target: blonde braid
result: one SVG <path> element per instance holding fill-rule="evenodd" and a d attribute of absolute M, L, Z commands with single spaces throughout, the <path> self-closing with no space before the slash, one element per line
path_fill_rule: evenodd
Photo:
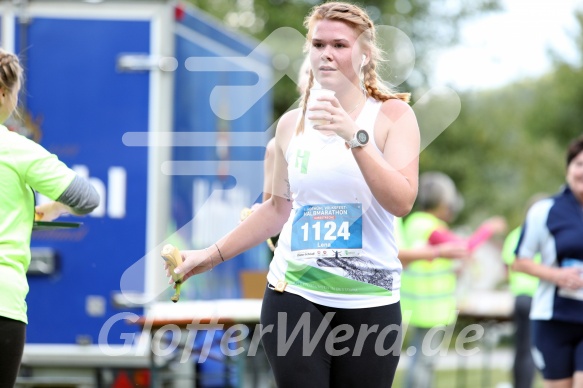
<path fill-rule="evenodd" d="M 364 73 L 364 82 L 367 94 L 376 100 L 383 101 L 391 99 L 399 99 L 403 101 L 408 103 L 410 100 L 410 93 L 395 93 L 393 92 L 383 85 L 379 86 L 377 74 L 376 69 L 376 62 L 371 61 Z"/>
<path fill-rule="evenodd" d="M 302 109 L 301 117 L 296 130 L 296 134 L 300 134 L 303 133 L 305 120 L 305 116 L 307 108 L 310 91 L 314 83 L 314 78 L 312 70 L 310 70 L 309 73 L 308 83 L 304 92 L 302 101 L 300 101 L 300 106 Z"/>

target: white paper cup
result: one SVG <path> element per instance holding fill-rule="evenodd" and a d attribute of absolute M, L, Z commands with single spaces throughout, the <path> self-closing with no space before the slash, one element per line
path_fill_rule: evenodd
<path fill-rule="evenodd" d="M 317 98 L 324 96 L 334 96 L 335 92 L 331 90 L 327 89 L 317 88 L 311 88 L 310 91 L 310 95 L 308 101 L 307 108 L 309 109 L 312 105 L 317 104 L 330 104 L 326 101 L 317 101 Z M 324 125 L 330 122 L 326 120 L 309 120 L 312 126 L 317 125 Z M 315 111 L 308 111 L 307 114 L 312 115 L 322 113 L 327 113 L 324 111 L 317 110 Z"/>

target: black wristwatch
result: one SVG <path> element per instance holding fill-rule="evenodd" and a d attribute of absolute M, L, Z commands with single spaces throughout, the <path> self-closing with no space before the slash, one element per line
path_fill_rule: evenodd
<path fill-rule="evenodd" d="M 349 149 L 350 148 L 361 147 L 367 144 L 369 140 L 369 135 L 365 130 L 361 129 L 357 131 L 352 139 L 346 143 Z"/>

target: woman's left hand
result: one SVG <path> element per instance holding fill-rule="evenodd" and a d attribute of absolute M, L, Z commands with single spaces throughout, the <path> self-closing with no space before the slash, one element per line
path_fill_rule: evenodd
<path fill-rule="evenodd" d="M 358 130 L 358 128 L 355 122 L 343 108 L 336 97 L 332 96 L 322 96 L 317 99 L 318 103 L 310 104 L 307 108 L 307 119 L 318 121 L 326 121 L 327 124 L 314 125 L 314 130 L 329 131 L 334 132 L 346 141 L 350 141 Z"/>

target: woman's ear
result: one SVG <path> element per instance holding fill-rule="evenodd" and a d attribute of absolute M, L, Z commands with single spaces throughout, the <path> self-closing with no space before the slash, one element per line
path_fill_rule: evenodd
<path fill-rule="evenodd" d="M 361 66 L 363 67 L 369 64 L 370 62 L 370 55 L 367 53 L 363 53 L 361 59 Z"/>

